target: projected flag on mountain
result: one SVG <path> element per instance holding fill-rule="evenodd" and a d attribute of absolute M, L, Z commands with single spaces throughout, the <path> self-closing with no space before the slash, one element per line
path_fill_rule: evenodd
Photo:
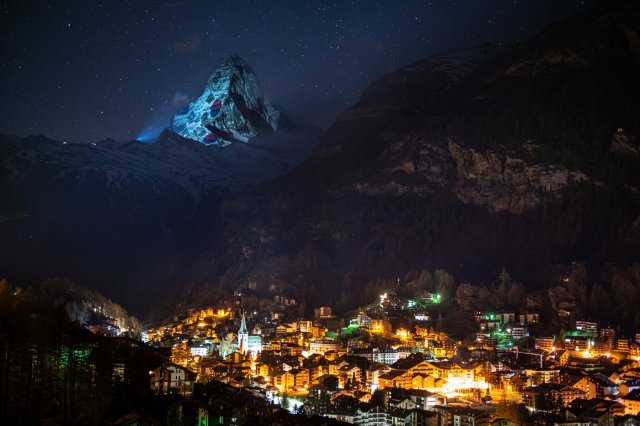
<path fill-rule="evenodd" d="M 211 107 L 210 114 L 210 115 L 212 118 L 216 116 L 219 112 L 222 106 L 222 103 L 219 99 L 215 101 L 214 102 Z"/>

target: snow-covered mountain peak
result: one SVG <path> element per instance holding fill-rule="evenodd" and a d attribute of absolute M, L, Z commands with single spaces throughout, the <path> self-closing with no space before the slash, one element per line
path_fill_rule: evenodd
<path fill-rule="evenodd" d="M 255 74 L 251 68 L 244 60 L 237 56 L 230 56 L 222 59 L 221 64 L 218 69 L 211 74 L 201 95 L 174 116 L 172 124 L 173 131 L 186 138 L 196 140 L 206 145 L 215 144 L 225 146 L 235 141 L 242 142 L 247 142 L 258 134 L 277 130 L 280 116 L 280 111 L 267 102 L 262 95 Z"/>

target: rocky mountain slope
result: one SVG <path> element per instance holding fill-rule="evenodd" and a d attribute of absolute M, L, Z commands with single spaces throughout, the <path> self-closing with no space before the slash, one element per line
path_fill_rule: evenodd
<path fill-rule="evenodd" d="M 329 302 L 355 294 L 369 280 L 400 276 L 412 270 L 447 268 L 457 279 L 490 280 L 504 267 L 529 286 L 544 285 L 555 265 L 581 259 L 596 264 L 637 261 L 640 250 L 640 148 L 637 138 L 640 131 L 640 6 L 637 2 L 611 1 L 564 22 L 552 25 L 530 40 L 483 61 L 489 46 L 437 55 L 383 77 L 364 91 L 359 103 L 343 113 L 325 134 L 310 159 L 262 191 L 239 198 L 223 208 L 216 224 L 212 249 L 193 262 L 193 275 L 216 277 L 230 287 L 251 279 L 266 287 L 274 283 L 292 286 L 308 297 Z M 186 286 L 183 295 L 202 294 L 206 287 Z"/>

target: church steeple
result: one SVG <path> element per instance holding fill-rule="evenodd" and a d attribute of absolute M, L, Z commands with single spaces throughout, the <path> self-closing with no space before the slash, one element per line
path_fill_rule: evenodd
<path fill-rule="evenodd" d="M 245 315 L 243 310 L 242 316 L 240 329 L 238 331 L 238 335 L 248 334 L 248 332 L 246 324 L 246 320 Z"/>
<path fill-rule="evenodd" d="M 237 342 L 238 340 L 238 348 L 241 354 L 246 354 L 249 349 L 248 345 L 249 341 L 249 335 L 246 323 L 245 315 L 243 310 L 240 329 L 238 331 Z"/>

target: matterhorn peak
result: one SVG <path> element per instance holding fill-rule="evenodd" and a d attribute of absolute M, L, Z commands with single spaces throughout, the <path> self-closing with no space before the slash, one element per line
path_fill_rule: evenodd
<path fill-rule="evenodd" d="M 251 68 L 244 60 L 237 56 L 229 56 L 222 59 L 219 68 L 210 75 L 202 94 L 185 108 L 175 115 L 172 122 L 172 130 L 186 138 L 196 140 L 207 145 L 214 144 L 225 146 L 235 141 L 242 142 L 247 142 L 258 134 L 277 130 L 280 112 L 266 101 L 260 91 L 255 74 Z"/>

